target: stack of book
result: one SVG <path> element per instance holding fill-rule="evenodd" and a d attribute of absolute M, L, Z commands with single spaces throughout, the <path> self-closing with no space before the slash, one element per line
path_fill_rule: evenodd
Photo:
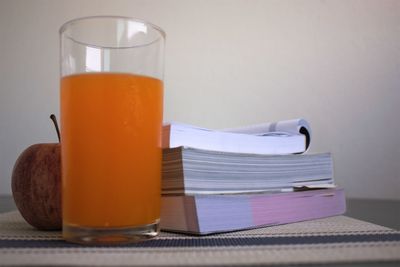
<path fill-rule="evenodd" d="M 169 231 L 184 232 L 198 235 L 239 230 L 271 225 L 284 224 L 342 214 L 346 210 L 344 191 L 335 186 L 333 178 L 333 162 L 331 153 L 302 154 L 308 150 L 311 139 L 311 130 L 308 123 L 302 119 L 274 122 L 239 128 L 216 131 L 183 124 L 173 123 L 164 126 L 163 131 L 162 203 L 161 212 L 161 229 Z"/>

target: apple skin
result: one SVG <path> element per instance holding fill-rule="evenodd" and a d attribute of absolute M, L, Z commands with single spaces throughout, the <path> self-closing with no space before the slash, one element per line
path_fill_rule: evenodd
<path fill-rule="evenodd" d="M 15 163 L 12 174 L 12 191 L 15 203 L 21 214 L 27 222 L 36 228 L 42 230 L 58 230 L 62 228 L 61 197 L 61 166 L 60 143 L 44 143 L 42 144 L 34 144 L 23 151 Z"/>

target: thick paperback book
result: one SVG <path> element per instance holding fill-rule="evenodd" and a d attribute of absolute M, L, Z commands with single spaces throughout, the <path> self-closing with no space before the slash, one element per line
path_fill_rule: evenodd
<path fill-rule="evenodd" d="M 309 190 L 305 191 L 282 193 L 274 193 L 218 195 L 196 195 L 162 196 L 161 219 L 161 226 L 162 230 L 188 233 L 201 235 L 214 233 L 231 231 L 283 224 L 308 220 L 343 214 L 346 209 L 345 197 L 342 189 L 333 188 L 329 189 Z"/>
<path fill-rule="evenodd" d="M 162 182 L 162 194 L 216 194 L 262 192 L 268 191 L 273 192 L 290 191 L 295 187 L 329 184 L 333 185 L 333 162 L 331 153 L 287 155 L 271 155 L 222 152 L 186 147 L 163 149 Z"/>

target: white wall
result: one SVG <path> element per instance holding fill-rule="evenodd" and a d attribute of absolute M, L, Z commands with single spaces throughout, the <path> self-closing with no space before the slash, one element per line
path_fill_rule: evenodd
<path fill-rule="evenodd" d="M 336 182 L 345 188 L 349 197 L 387 198 L 400 199 L 400 104 L 400 1 L 333 1 L 105 1 L 51 1 L 30 1 L 0 0 L 0 194 L 10 194 L 10 176 L 13 165 L 20 152 L 30 144 L 41 142 L 56 142 L 56 134 L 48 117 L 51 112 L 58 114 L 59 104 L 58 30 L 63 22 L 81 16 L 107 14 L 139 17 L 159 25 L 167 31 L 167 46 L 165 82 L 165 120 L 175 120 L 213 128 L 221 128 L 290 118 L 303 117 L 310 121 L 314 135 L 311 152 L 333 151 L 335 159 Z"/>

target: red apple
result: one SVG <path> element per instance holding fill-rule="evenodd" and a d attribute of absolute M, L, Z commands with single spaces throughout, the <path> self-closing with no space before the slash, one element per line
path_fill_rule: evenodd
<path fill-rule="evenodd" d="M 56 230 L 61 229 L 62 225 L 61 212 L 61 168 L 60 143 L 44 143 L 33 145 L 24 150 L 15 163 L 12 175 L 12 191 L 15 203 L 21 214 L 28 223 L 40 230 Z"/>

